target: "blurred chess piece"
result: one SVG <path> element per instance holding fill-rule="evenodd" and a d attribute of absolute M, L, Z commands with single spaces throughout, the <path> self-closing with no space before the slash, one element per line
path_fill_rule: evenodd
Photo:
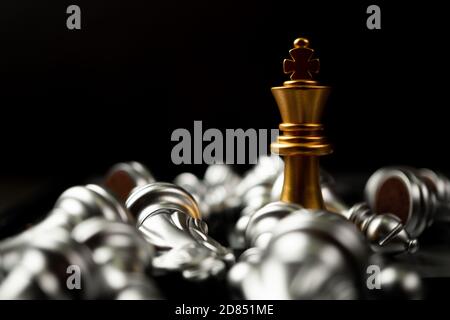
<path fill-rule="evenodd" d="M 75 186 L 63 192 L 56 202 L 54 207 L 44 220 L 21 233 L 15 236 L 6 239 L 0 242 L 0 252 L 3 256 L 3 268 L 8 269 L 8 265 L 14 265 L 14 262 L 20 254 L 20 247 L 28 244 L 33 241 L 41 235 L 58 228 L 62 228 L 66 230 L 70 231 L 79 223 L 92 217 L 102 217 L 107 220 L 129 222 L 133 220 L 126 209 L 107 191 L 98 185 L 87 185 L 85 186 Z"/>
<path fill-rule="evenodd" d="M 204 177 L 204 182 L 207 187 L 225 186 L 228 192 L 233 192 L 236 185 L 240 182 L 240 178 L 232 169 L 229 165 L 223 164 L 212 164 L 214 165 L 209 165 L 205 172 Z"/>
<path fill-rule="evenodd" d="M 227 240 L 233 249 L 242 249 L 245 245 L 244 233 L 250 215 L 271 201 L 270 194 L 273 182 L 283 170 L 283 162 L 279 156 L 260 156 L 256 165 L 247 172 L 242 178 L 236 174 L 229 165 L 219 164 L 210 165 L 206 170 L 203 181 L 190 173 L 182 173 L 174 179 L 174 183 L 187 191 L 195 198 L 202 213 L 202 218 L 212 226 L 212 231 L 215 235 Z"/>
<path fill-rule="evenodd" d="M 0 288 L 0 299 L 89 299 L 97 297 L 98 280 L 95 274 L 96 266 L 87 247 L 77 243 L 70 237 L 70 233 L 65 229 L 58 227 L 51 230 L 51 232 L 43 233 L 36 237 L 23 249 L 19 258 L 1 283 Z M 79 272 L 79 288 L 73 288 L 68 285 L 70 267 L 76 267 L 76 271 Z"/>
<path fill-rule="evenodd" d="M 401 265 L 391 265 L 382 269 L 380 276 L 382 294 L 378 299 L 387 299 L 420 300 L 424 298 L 423 288 L 423 284 L 422 280 L 418 274 L 412 270 Z"/>
<path fill-rule="evenodd" d="M 199 207 L 200 211 L 202 214 L 202 218 L 209 217 L 210 213 L 210 207 L 206 202 L 204 198 L 208 190 L 204 182 L 195 175 L 189 172 L 183 172 L 175 177 L 173 183 L 178 186 L 184 189 L 193 196 Z"/>
<path fill-rule="evenodd" d="M 98 296 L 103 299 L 130 299 L 137 300 L 160 299 L 161 296 L 153 282 L 145 274 L 154 254 L 154 248 L 145 241 L 134 226 L 120 222 L 106 220 L 102 218 L 91 218 L 76 226 L 72 233 L 72 237 L 79 243 L 86 245 L 92 252 L 93 259 L 97 266 L 97 275 L 99 291 Z"/>
<path fill-rule="evenodd" d="M 260 209 L 271 202 L 271 194 L 272 186 L 276 179 L 283 171 L 284 166 L 282 160 L 277 156 L 263 156 L 258 159 L 258 163 L 250 170 L 245 175 L 235 189 L 235 193 L 239 200 L 241 211 L 235 227 L 230 237 L 230 241 L 234 248 L 241 248 L 245 247 L 245 233 L 251 216 Z"/>
<path fill-rule="evenodd" d="M 180 271 L 186 279 L 195 280 L 202 280 L 225 272 L 227 268 L 234 260 L 232 252 L 207 235 L 208 230 L 205 222 L 201 220 L 199 208 L 194 198 L 182 188 L 170 183 L 153 183 L 133 190 L 126 202 L 127 209 L 136 216 L 138 221 L 137 225 L 144 238 L 157 249 L 157 255 L 153 260 L 153 266 L 156 270 L 165 271 Z"/>
<path fill-rule="evenodd" d="M 246 248 L 245 234 L 248 224 L 252 215 L 267 204 L 271 203 L 270 193 L 271 189 L 269 185 L 257 185 L 247 191 L 242 197 L 242 209 L 234 227 L 229 237 L 229 241 L 233 248 L 238 249 Z"/>
<path fill-rule="evenodd" d="M 230 210 L 238 206 L 238 200 L 236 197 L 234 192 L 241 179 L 234 171 L 230 165 L 222 164 L 212 164 L 214 165 L 209 165 L 204 174 L 203 181 L 207 191 L 204 194 L 202 203 L 205 203 L 208 208 L 209 217 L 215 214 L 220 214 L 227 210 Z M 218 219 L 220 219 L 219 215 Z"/>
<path fill-rule="evenodd" d="M 283 171 L 284 166 L 282 160 L 277 156 L 263 156 L 258 159 L 258 163 L 250 170 L 246 173 L 244 177 L 234 190 L 236 197 L 238 197 L 241 210 L 241 217 L 249 216 L 265 205 L 271 202 L 271 192 L 272 186 L 276 179 Z"/>
<path fill-rule="evenodd" d="M 175 184 L 183 188 L 193 196 L 201 209 L 203 219 L 207 220 L 215 216 L 238 206 L 238 199 L 235 194 L 235 190 L 241 179 L 233 170 L 230 165 L 222 164 L 212 164 L 207 167 L 202 181 L 196 177 L 196 176 L 190 173 L 182 173 L 174 179 L 174 184 Z"/>
<path fill-rule="evenodd" d="M 374 252 L 390 254 L 397 254 L 405 252 L 414 253 L 418 247 L 418 243 L 417 239 L 412 239 L 404 227 L 400 219 L 396 216 L 390 213 L 375 214 L 366 203 L 359 203 L 349 207 L 338 197 L 335 191 L 333 178 L 326 172 L 321 170 L 321 188 L 324 199 L 325 205 L 329 211 L 340 214 L 355 224 L 361 231 L 369 243 L 371 248 Z"/>
<path fill-rule="evenodd" d="M 280 221 L 271 233 L 267 244 L 264 238 L 266 233 L 262 231 L 260 237 L 249 237 L 255 241 L 266 247 L 261 254 L 261 250 L 257 248 L 248 249 L 241 257 L 239 261 L 230 271 L 228 277 L 230 285 L 237 292 L 239 297 L 247 299 L 354 299 L 362 297 L 363 273 L 367 259 L 367 254 L 365 242 L 360 233 L 355 227 L 340 216 L 324 211 L 302 210 L 292 212 Z"/>
<path fill-rule="evenodd" d="M 388 213 L 376 214 L 364 203 L 358 203 L 351 207 L 347 206 L 336 193 L 334 179 L 325 170 L 320 170 L 320 184 L 325 206 L 328 211 L 340 214 L 356 225 L 360 230 L 368 241 L 372 250 L 375 252 L 389 254 L 399 254 L 405 252 L 414 253 L 418 247 L 418 240 L 412 239 L 399 218 L 393 214 Z M 283 176 L 281 175 L 274 184 L 272 191 L 272 200 L 279 198 L 283 181 Z"/>
<path fill-rule="evenodd" d="M 278 156 L 274 155 L 268 156 L 260 156 L 257 162 L 244 176 L 240 182 L 235 189 L 235 193 L 240 196 L 244 195 L 251 189 L 256 186 L 261 185 L 267 185 L 272 186 L 275 181 L 278 177 L 283 172 L 284 168 L 284 164 L 282 159 Z"/>
<path fill-rule="evenodd" d="M 114 193 L 117 198 L 123 203 L 124 203 L 133 189 L 156 181 L 148 169 L 141 163 L 133 161 L 134 162 L 129 162 L 119 163 L 113 166 L 108 172 L 104 180 L 104 184 L 107 189 Z"/>
<path fill-rule="evenodd" d="M 284 86 L 272 88 L 272 92 L 278 105 L 283 122 L 279 127 L 281 134 L 276 142 L 272 143 L 271 151 L 284 157 L 285 166 L 284 171 L 285 177 L 280 201 L 298 204 L 305 208 L 324 209 L 323 202 L 319 181 L 319 166 L 318 157 L 332 152 L 331 146 L 327 143 L 325 138 L 322 134 L 323 128 L 320 120 L 325 103 L 330 92 L 330 87 L 322 86 L 313 80 L 313 75 L 319 71 L 319 61 L 313 58 L 314 50 L 309 48 L 309 41 L 303 38 L 299 38 L 294 41 L 294 49 L 290 50 L 290 54 L 293 60 L 284 60 L 284 73 L 291 73 L 291 80 L 284 82 Z"/>
<path fill-rule="evenodd" d="M 58 227 L 37 235 L 35 239 L 22 248 L 20 256 L 0 285 L 0 299 L 124 299 L 128 298 L 139 299 L 156 299 L 160 297 L 154 285 L 145 274 L 146 268 L 151 259 L 152 247 L 141 238 L 138 232 L 133 226 L 117 221 L 109 221 L 99 217 L 93 217 L 78 224 L 73 230 L 71 235 L 66 229 Z M 78 279 L 79 284 L 71 283 L 74 279 Z M 72 272 L 77 272 L 72 280 Z"/>
<path fill-rule="evenodd" d="M 204 180 L 199 180 L 195 175 L 188 173 L 183 173 L 174 180 L 179 186 L 167 183 L 152 183 L 154 179 L 149 172 L 142 164 L 134 162 L 115 165 L 109 172 L 104 184 L 116 194 L 123 196 L 127 195 L 126 203 L 130 211 L 138 221 L 137 227 L 147 241 L 156 247 L 157 255 L 152 262 L 154 269 L 159 272 L 170 271 L 181 271 L 184 277 L 193 280 L 201 280 L 224 272 L 234 258 L 231 252 L 209 236 L 207 224 L 200 217 L 200 212 L 213 213 L 218 212 L 228 205 L 229 195 L 240 178 L 226 165 L 212 165 L 206 170 Z M 122 181 L 127 182 L 123 186 Z M 200 209 L 197 200 L 201 204 Z M 181 187 L 187 188 L 188 192 Z"/>
<path fill-rule="evenodd" d="M 408 167 L 386 167 L 378 170 L 370 177 L 366 185 L 365 191 L 365 195 L 368 202 L 373 211 L 377 213 L 384 212 L 389 212 L 397 216 L 405 226 L 406 231 L 413 237 L 418 237 L 429 226 L 435 221 L 450 221 L 450 181 L 444 176 L 428 169 L 416 169 Z"/>
<path fill-rule="evenodd" d="M 134 220 L 129 213 L 108 191 L 97 185 L 76 186 L 66 190 L 56 201 L 54 208 L 44 220 L 19 235 L 0 242 L 0 260 L 4 278 L 0 287 L 0 297 L 23 299 L 61 299 L 124 298 L 128 297 L 141 298 L 150 298 L 157 297 L 154 288 L 144 276 L 144 266 L 150 258 L 151 246 L 142 239 L 135 227 L 127 224 Z M 69 275 L 66 270 L 70 267 L 75 267 L 80 271 L 81 288 L 70 289 L 66 282 Z"/>
<path fill-rule="evenodd" d="M 298 205 L 279 201 L 270 203 L 261 208 L 249 217 L 249 220 L 245 232 L 245 238 L 247 247 L 254 248 L 265 249 L 267 246 L 272 236 L 273 231 L 281 220 L 295 211 L 300 211 L 303 209 Z"/>
<path fill-rule="evenodd" d="M 368 298 L 382 300 L 386 299 L 391 300 L 419 300 L 423 299 L 425 294 L 424 289 L 424 284 L 421 278 L 417 272 L 413 270 L 414 267 L 409 265 L 401 264 L 391 261 L 384 256 L 378 255 L 371 255 L 369 264 L 378 268 L 380 272 L 377 276 L 378 278 L 374 279 L 377 283 L 378 287 L 371 286 L 371 288 L 368 292 Z"/>

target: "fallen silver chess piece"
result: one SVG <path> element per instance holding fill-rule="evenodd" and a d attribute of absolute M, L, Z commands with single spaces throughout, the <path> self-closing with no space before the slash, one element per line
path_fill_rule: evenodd
<path fill-rule="evenodd" d="M 230 238 L 230 242 L 234 248 L 241 249 L 246 247 L 245 240 L 245 233 L 251 217 L 260 209 L 271 202 L 272 202 L 272 198 L 271 194 L 273 185 L 277 178 L 283 171 L 283 162 L 281 158 L 277 156 L 263 156 L 258 159 L 258 163 L 250 170 L 245 174 L 242 180 L 236 188 L 235 191 L 236 196 L 240 199 L 240 214 Z"/>
<path fill-rule="evenodd" d="M 150 262 L 152 254 L 152 246 L 145 242 L 134 226 L 128 224 L 132 219 L 127 210 L 111 195 L 104 189 L 95 185 L 70 188 L 59 197 L 52 211 L 42 222 L 14 237 L 7 239 L 0 243 L 0 259 L 2 271 L 5 275 L 0 285 L 0 299 L 130 299 L 148 299 L 161 298 L 151 280 L 145 275 L 145 268 Z M 67 282 L 69 268 L 75 268 L 79 275 L 79 287 L 71 288 Z"/>
<path fill-rule="evenodd" d="M 325 205 L 329 210 L 340 214 L 353 223 L 359 228 L 369 242 L 371 249 L 375 252 L 389 254 L 397 254 L 405 252 L 412 253 L 416 252 L 418 248 L 418 243 L 417 239 L 412 239 L 399 218 L 391 213 L 383 213 L 377 214 L 372 211 L 366 203 L 358 203 L 349 208 L 336 194 L 333 187 L 334 181 L 330 175 L 323 171 L 321 172 L 321 187 Z"/>
<path fill-rule="evenodd" d="M 92 217 L 102 217 L 108 220 L 128 223 L 133 220 L 131 216 L 125 208 L 107 191 L 103 188 L 97 185 L 89 185 L 85 186 L 77 186 L 67 189 L 57 200 L 54 207 L 42 221 L 19 234 L 3 240 L 0 243 L 0 254 L 2 258 L 2 265 L 3 273 L 7 273 L 21 256 L 21 249 L 49 231 L 61 228 L 70 232 L 78 224 Z"/>
<path fill-rule="evenodd" d="M 12 267 L 10 267 L 6 276 L 0 284 L 0 299 L 88 299 L 92 299 L 97 296 L 98 280 L 95 275 L 96 266 L 87 247 L 71 239 L 70 234 L 67 230 L 60 228 L 56 228 L 49 232 L 41 234 L 28 244 L 21 249 L 20 255 Z M 79 273 L 81 274 L 79 286 L 83 290 L 72 290 L 67 284 L 67 280 L 69 275 L 67 272 L 71 266 L 76 266 Z"/>
<path fill-rule="evenodd" d="M 237 177 L 227 165 L 216 165 L 210 166 L 205 174 L 205 181 L 201 181 L 194 175 L 185 172 L 174 179 L 182 186 L 160 182 L 154 182 L 153 176 L 143 165 L 135 162 L 117 164 L 111 168 L 106 176 L 105 183 L 106 187 L 123 198 L 126 194 L 126 205 L 130 211 L 137 219 L 137 227 L 147 241 L 157 248 L 157 255 L 151 263 L 156 273 L 172 271 L 181 272 L 186 279 L 195 280 L 202 280 L 225 272 L 230 264 L 234 261 L 234 254 L 207 235 L 208 231 L 207 225 L 200 217 L 200 212 L 215 212 L 224 205 L 228 192 L 215 194 L 222 196 L 214 202 L 205 201 L 206 189 L 215 188 L 216 192 L 222 190 L 222 186 L 237 181 Z M 199 210 L 198 200 L 203 206 Z M 187 191 L 181 187 L 185 187 L 191 192 Z"/>
<path fill-rule="evenodd" d="M 263 238 L 264 232 L 258 237 L 250 236 L 253 242 L 261 244 L 266 249 L 253 248 L 246 251 L 230 271 L 228 277 L 230 285 L 235 291 L 238 297 L 249 299 L 356 299 L 362 297 L 363 271 L 368 258 L 365 242 L 360 232 L 343 218 L 325 211 L 311 211 L 302 209 L 287 214 L 270 233 L 269 240 Z"/>
<path fill-rule="evenodd" d="M 170 183 L 157 183 L 135 188 L 127 200 L 126 205 L 130 212 L 137 217 L 137 227 L 147 241 L 156 247 L 157 254 L 153 261 L 153 266 L 156 271 L 180 271 L 186 279 L 195 280 L 202 280 L 225 272 L 234 261 L 234 256 L 231 251 L 221 245 L 207 234 L 207 225 L 200 217 L 200 211 L 194 198 L 182 188 Z"/>
<path fill-rule="evenodd" d="M 405 228 L 411 236 L 416 237 L 420 236 L 426 228 L 430 226 L 434 221 L 450 221 L 450 181 L 443 175 L 428 169 L 416 169 L 408 167 L 386 167 L 378 170 L 370 177 L 366 185 L 365 194 L 368 203 L 374 212 L 389 212 L 395 215 L 405 224 Z"/>
<path fill-rule="evenodd" d="M 230 281 L 239 287 L 239 277 L 244 275 L 248 268 L 248 264 L 258 265 L 263 257 L 268 246 L 279 223 L 287 216 L 294 214 L 308 213 L 306 209 L 301 209 L 298 205 L 281 202 L 274 202 L 265 206 L 252 215 L 246 230 L 246 244 L 248 248 L 241 256 L 233 275 L 230 272 Z M 408 268 L 397 264 L 393 264 L 386 259 L 384 255 L 371 255 L 368 264 L 380 267 L 380 273 L 376 279 L 378 286 L 375 291 L 371 290 L 364 294 L 363 298 L 385 299 L 389 298 L 406 299 L 419 299 L 423 298 L 422 282 L 417 273 Z"/>
<path fill-rule="evenodd" d="M 111 167 L 105 176 L 103 183 L 107 189 L 111 191 L 122 203 L 124 203 L 133 189 L 156 181 L 155 179 L 148 169 L 143 164 L 134 161 L 128 162 L 118 163 Z"/>
<path fill-rule="evenodd" d="M 91 218 L 79 224 L 72 232 L 72 238 L 78 242 L 87 246 L 92 253 L 93 259 L 97 266 L 96 273 L 96 277 L 98 280 L 98 297 L 105 299 L 129 299 L 138 300 L 161 299 L 162 297 L 152 280 L 146 274 L 154 254 L 154 248 L 145 241 L 134 226 L 120 222 L 109 221 L 101 218 Z"/>
<path fill-rule="evenodd" d="M 202 212 L 203 219 L 208 220 L 211 216 L 218 215 L 229 209 L 239 206 L 238 199 L 235 195 L 235 189 L 239 184 L 241 179 L 232 169 L 229 165 L 223 164 L 214 164 L 207 167 L 202 181 L 194 175 L 186 172 L 179 175 L 174 179 L 174 183 L 189 192 L 195 199 Z"/>
<path fill-rule="evenodd" d="M 344 217 L 356 225 L 361 231 L 369 243 L 371 248 L 375 252 L 390 254 L 397 254 L 405 252 L 414 253 L 418 247 L 418 240 L 412 239 L 402 222 L 397 216 L 391 213 L 381 213 L 386 211 L 381 211 L 376 215 L 365 203 L 359 203 L 349 208 L 337 195 L 333 187 L 334 182 L 332 178 L 329 174 L 322 170 L 320 184 L 325 206 L 330 211 L 338 214 Z M 283 176 L 281 175 L 275 183 L 272 192 L 272 199 L 280 198 Z"/>

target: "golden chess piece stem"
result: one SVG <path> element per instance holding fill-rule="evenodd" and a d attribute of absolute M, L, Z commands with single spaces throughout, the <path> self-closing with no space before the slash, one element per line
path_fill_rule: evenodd
<path fill-rule="evenodd" d="M 291 73 L 291 80 L 284 82 L 283 86 L 272 88 L 272 92 L 278 105 L 283 122 L 279 127 L 281 133 L 276 142 L 271 144 L 271 151 L 284 157 L 285 162 L 284 181 L 281 200 L 298 204 L 305 208 L 318 209 L 324 208 L 319 179 L 319 165 L 318 156 L 329 154 L 333 151 L 322 134 L 323 128 L 320 120 L 325 103 L 330 91 L 330 87 L 318 85 L 311 75 L 319 71 L 319 61 L 312 58 L 314 51 L 309 48 L 309 41 L 303 38 L 299 38 L 294 41 L 295 48 L 290 50 L 290 54 L 293 60 L 284 60 L 284 73 Z"/>

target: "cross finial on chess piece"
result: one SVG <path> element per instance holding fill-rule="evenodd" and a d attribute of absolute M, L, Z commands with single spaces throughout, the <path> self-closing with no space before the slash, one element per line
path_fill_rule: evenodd
<path fill-rule="evenodd" d="M 286 59 L 283 61 L 283 65 L 284 73 L 288 74 L 291 73 L 290 80 L 312 80 L 314 74 L 319 72 L 320 64 L 318 59 L 312 59 L 314 51 L 313 49 L 309 48 L 309 41 L 305 38 L 297 38 L 294 42 L 294 49 L 291 49 L 289 52 L 293 60 Z"/>
<path fill-rule="evenodd" d="M 323 135 L 323 127 L 321 123 L 321 116 L 330 90 L 328 86 L 320 85 L 313 79 L 313 75 L 319 71 L 319 61 L 313 57 L 314 51 L 309 48 L 309 41 L 303 38 L 299 38 L 294 41 L 294 48 L 290 50 L 291 60 L 284 60 L 284 73 L 292 73 L 291 80 L 284 82 L 282 86 L 272 88 L 272 92 L 278 105 L 281 114 L 282 122 L 279 127 L 282 134 L 278 136 L 277 140 L 271 144 L 271 151 L 284 157 L 285 162 L 283 190 L 281 196 L 282 201 L 298 204 L 305 208 L 314 209 L 323 209 L 324 205 L 319 180 L 319 166 L 318 157 L 332 152 L 331 146 Z"/>

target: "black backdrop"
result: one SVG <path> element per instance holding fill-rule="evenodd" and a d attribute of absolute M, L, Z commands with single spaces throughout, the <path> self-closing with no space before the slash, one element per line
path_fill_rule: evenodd
<path fill-rule="evenodd" d="M 2 0 L 0 6 L 0 136 L 1 145 L 0 175 L 6 177 L 56 176 L 62 179 L 79 179 L 103 173 L 113 162 L 138 159 L 148 165 L 158 179 L 168 179 L 182 171 L 203 172 L 204 166 L 176 166 L 171 163 L 170 152 L 174 144 L 169 138 L 173 130 L 181 126 L 192 130 L 194 120 L 202 120 L 205 128 L 276 128 L 281 119 L 269 88 L 282 84 L 286 77 L 282 72 L 282 63 L 297 36 L 307 36 L 321 61 L 320 81 L 334 88 L 324 115 L 327 135 L 335 147 L 335 154 L 323 158 L 324 166 L 333 171 L 372 171 L 381 166 L 399 164 L 428 167 L 444 171 L 449 170 L 447 101 L 448 45 L 446 19 L 443 2 L 433 1 L 358 2 L 318 1 L 162 1 L 124 0 L 68 1 Z M 66 27 L 66 7 L 71 4 L 80 5 L 82 12 L 82 30 L 69 32 Z M 366 29 L 366 7 L 374 2 L 382 9 L 382 30 Z"/>

